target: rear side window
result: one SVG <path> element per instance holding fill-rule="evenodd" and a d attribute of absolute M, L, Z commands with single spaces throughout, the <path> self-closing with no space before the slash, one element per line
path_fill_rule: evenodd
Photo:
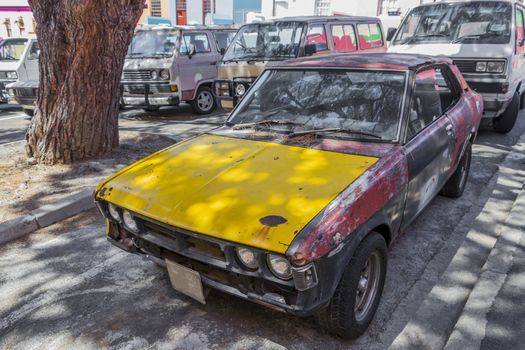
<path fill-rule="evenodd" d="M 205 33 L 188 33 L 183 35 L 183 39 L 181 44 L 180 53 L 184 55 L 188 55 L 190 45 L 193 44 L 195 47 L 195 54 L 203 53 L 207 53 L 211 52 L 208 37 Z"/>
<path fill-rule="evenodd" d="M 381 29 L 378 23 L 370 23 L 368 24 L 358 24 L 357 28 L 359 36 L 359 42 L 360 48 L 364 50 L 369 49 L 379 48 L 383 46 L 383 39 Z"/>
<path fill-rule="evenodd" d="M 305 42 L 308 46 L 308 44 L 316 44 L 316 52 L 328 50 L 328 46 L 326 33 L 324 25 L 314 25 L 309 27 Z"/>
<path fill-rule="evenodd" d="M 334 47 L 336 52 L 349 52 L 356 51 L 357 49 L 356 35 L 355 34 L 354 26 L 349 24 L 344 25 L 332 25 L 331 28 Z"/>
<path fill-rule="evenodd" d="M 517 53 L 520 54 L 525 53 L 525 49 L 524 42 L 525 37 L 524 14 L 522 9 L 518 8 L 516 10 L 516 31 L 517 49 Z"/>

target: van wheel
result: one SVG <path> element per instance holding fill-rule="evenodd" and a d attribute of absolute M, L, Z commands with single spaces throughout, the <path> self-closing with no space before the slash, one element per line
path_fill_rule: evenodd
<path fill-rule="evenodd" d="M 34 110 L 30 109 L 23 109 L 23 112 L 28 116 L 33 117 L 34 115 Z"/>
<path fill-rule="evenodd" d="M 381 297 L 385 281 L 387 266 L 387 246 L 385 240 L 379 233 L 371 232 L 360 244 L 350 261 L 327 307 L 319 311 L 316 316 L 320 326 L 330 333 L 348 339 L 355 339 L 364 333 L 373 319 Z"/>
<path fill-rule="evenodd" d="M 524 92 L 519 96 L 521 96 L 520 99 L 520 108 L 521 110 L 525 109 L 525 92 Z"/>
<path fill-rule="evenodd" d="M 460 161 L 456 170 L 449 180 L 447 182 L 442 189 L 440 194 L 446 197 L 453 198 L 457 198 L 461 197 L 465 189 L 467 182 L 470 169 L 472 154 L 472 143 L 469 142 L 464 154 Z"/>
<path fill-rule="evenodd" d="M 205 86 L 201 86 L 198 90 L 195 99 L 190 102 L 194 110 L 199 114 L 203 115 L 211 113 L 215 109 L 216 105 L 216 101 L 211 89 Z"/>
<path fill-rule="evenodd" d="M 154 112 L 159 111 L 160 107 L 158 106 L 151 106 L 143 108 L 144 111 L 149 112 Z"/>
<path fill-rule="evenodd" d="M 516 92 L 513 97 L 511 102 L 501 116 L 494 118 L 493 123 L 494 130 L 499 133 L 505 134 L 510 132 L 513 128 L 517 119 L 519 111 L 520 105 L 520 95 Z"/>

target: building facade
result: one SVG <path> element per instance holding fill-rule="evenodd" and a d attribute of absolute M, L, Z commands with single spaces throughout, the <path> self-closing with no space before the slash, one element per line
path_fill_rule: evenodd
<path fill-rule="evenodd" d="M 35 30 L 35 23 L 33 18 L 32 11 L 27 1 L 23 0 L 0 0 L 0 38 L 24 36 L 33 35 Z"/>

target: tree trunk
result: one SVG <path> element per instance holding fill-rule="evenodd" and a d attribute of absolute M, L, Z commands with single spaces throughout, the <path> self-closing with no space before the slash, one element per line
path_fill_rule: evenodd
<path fill-rule="evenodd" d="M 36 112 L 26 136 L 28 156 L 35 158 L 37 162 L 46 164 L 65 163 L 91 158 L 105 154 L 118 146 L 119 85 L 126 51 L 133 35 L 133 31 L 144 9 L 144 0 L 29 0 L 36 23 L 36 29 L 40 50 L 39 72 L 40 80 Z"/>

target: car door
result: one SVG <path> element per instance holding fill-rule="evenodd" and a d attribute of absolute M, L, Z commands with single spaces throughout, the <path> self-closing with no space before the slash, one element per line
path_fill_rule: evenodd
<path fill-rule="evenodd" d="M 407 122 L 406 143 L 405 147 L 409 176 L 409 182 L 404 214 L 403 225 L 405 227 L 412 222 L 441 189 L 447 180 L 452 161 L 453 153 L 455 144 L 453 124 L 443 109 L 441 95 L 437 77 L 439 72 L 434 68 L 428 68 L 417 73 L 411 99 L 411 106 Z"/>
<path fill-rule="evenodd" d="M 191 98 L 195 89 L 196 89 L 201 81 L 210 81 L 215 79 L 217 75 L 217 65 L 219 58 L 219 53 L 212 49 L 210 33 L 204 32 L 183 32 L 180 48 L 179 57 L 179 71 L 182 94 L 184 100 Z M 190 48 L 195 47 L 194 55 L 190 55 Z"/>

